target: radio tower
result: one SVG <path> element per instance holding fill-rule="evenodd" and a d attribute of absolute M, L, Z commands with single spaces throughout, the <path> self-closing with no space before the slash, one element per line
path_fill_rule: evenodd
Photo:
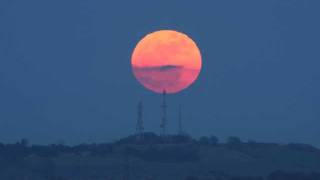
<path fill-rule="evenodd" d="M 179 128 L 178 133 L 179 135 L 183 135 L 182 121 L 182 117 L 181 106 L 180 104 L 179 107 L 178 114 L 179 112 L 178 117 L 178 122 Z"/>
<path fill-rule="evenodd" d="M 144 139 L 143 138 L 143 133 L 144 129 L 143 124 L 143 104 L 141 100 L 140 100 L 138 104 L 138 115 L 136 129 L 136 133 L 138 140 Z"/>
<path fill-rule="evenodd" d="M 163 100 L 162 98 L 162 103 L 160 107 L 161 107 L 162 111 L 161 116 L 161 122 L 160 126 L 162 130 L 161 135 L 162 136 L 166 136 L 166 130 L 167 116 L 166 118 L 167 114 L 167 110 L 166 97 L 166 92 L 167 91 L 163 90 L 162 96 Z"/>

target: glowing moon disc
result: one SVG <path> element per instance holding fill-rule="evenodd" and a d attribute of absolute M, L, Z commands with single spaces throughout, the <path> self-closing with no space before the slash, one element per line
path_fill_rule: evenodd
<path fill-rule="evenodd" d="M 162 93 L 164 90 L 168 93 L 176 93 L 190 86 L 197 78 L 200 72 L 202 63 L 200 51 L 195 42 L 189 37 L 183 33 L 171 30 L 161 30 L 149 34 L 139 41 L 134 50 L 131 59 L 132 69 L 136 78 L 144 87 L 157 93 Z"/>

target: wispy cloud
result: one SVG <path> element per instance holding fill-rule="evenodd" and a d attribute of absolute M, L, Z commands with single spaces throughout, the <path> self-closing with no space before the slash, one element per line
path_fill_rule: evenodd
<path fill-rule="evenodd" d="M 165 71 L 176 70 L 183 69 L 183 66 L 175 65 L 164 65 L 162 66 L 143 67 L 135 67 L 133 68 L 139 70 L 144 71 Z"/>

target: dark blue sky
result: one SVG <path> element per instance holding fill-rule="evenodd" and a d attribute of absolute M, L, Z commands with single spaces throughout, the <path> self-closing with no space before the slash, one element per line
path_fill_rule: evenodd
<path fill-rule="evenodd" d="M 203 68 L 197 82 L 184 92 L 168 96 L 170 132 L 177 132 L 177 110 L 180 103 L 183 107 L 183 117 L 185 130 L 196 137 L 203 135 L 215 135 L 223 139 L 229 136 L 238 136 L 245 140 L 250 139 L 269 142 L 296 142 L 309 143 L 320 146 L 320 70 L 320 22 L 320 4 L 318 0 L 222 1 L 150 1 L 60 0 L 0 0 L 0 142 L 12 142 L 24 138 L 30 139 L 31 143 L 55 143 L 61 141 L 68 143 L 98 142 L 114 140 L 134 132 L 136 117 L 136 104 L 141 97 L 145 102 L 145 125 L 147 131 L 159 132 L 160 96 L 144 89 L 134 78 L 131 71 L 130 60 L 131 53 L 136 43 L 147 33 L 161 29 L 174 29 L 188 34 L 199 44 L 203 58 Z"/>

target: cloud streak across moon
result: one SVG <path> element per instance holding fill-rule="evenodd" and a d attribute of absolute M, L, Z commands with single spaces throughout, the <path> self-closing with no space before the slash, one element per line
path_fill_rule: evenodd
<path fill-rule="evenodd" d="M 190 86 L 197 78 L 201 69 L 201 56 L 200 51 L 193 40 L 186 35 L 177 31 L 167 30 L 160 30 L 147 35 L 139 42 L 133 52 L 131 61 L 133 73 L 137 79 L 144 87 L 157 93 L 162 93 L 164 90 L 168 93 L 176 93 Z"/>

